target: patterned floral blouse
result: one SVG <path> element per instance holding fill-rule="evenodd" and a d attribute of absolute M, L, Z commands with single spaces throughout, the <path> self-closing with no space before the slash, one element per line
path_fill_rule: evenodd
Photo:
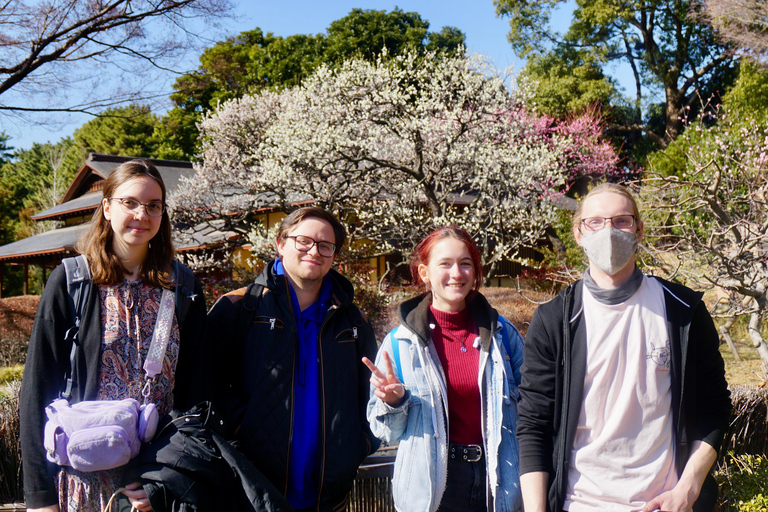
<path fill-rule="evenodd" d="M 143 366 L 152 339 L 163 290 L 137 281 L 125 282 L 114 286 L 99 285 L 102 329 L 101 362 L 98 399 L 109 400 L 133 398 L 143 405 L 142 390 L 146 382 Z M 59 473 L 59 500 L 61 511 L 94 512 L 102 511 L 115 491 L 121 486 L 122 468 L 96 472 L 80 472 L 68 467 L 62 467 Z M 173 409 L 173 393 L 175 369 L 179 351 L 179 328 L 174 315 L 170 338 L 165 355 L 162 372 L 156 376 L 150 390 L 149 401 L 156 404 L 161 416 Z"/>

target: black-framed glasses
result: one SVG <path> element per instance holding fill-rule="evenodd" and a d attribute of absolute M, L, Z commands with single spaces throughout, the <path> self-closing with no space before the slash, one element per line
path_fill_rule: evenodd
<path fill-rule="evenodd" d="M 296 250 L 303 252 L 309 252 L 313 246 L 317 246 L 318 252 L 322 257 L 332 257 L 335 253 L 336 245 L 327 241 L 317 241 L 309 237 L 302 235 L 286 236 L 294 241 Z"/>
<path fill-rule="evenodd" d="M 111 200 L 118 201 L 121 205 L 123 211 L 127 214 L 137 215 L 143 206 L 148 216 L 156 218 L 161 217 L 165 208 L 164 202 L 156 200 L 144 203 L 132 198 L 118 198 L 114 197 L 109 199 Z"/>
<path fill-rule="evenodd" d="M 603 229 L 608 221 L 609 221 L 614 228 L 621 230 L 632 228 L 635 223 L 635 215 L 619 215 L 607 218 L 601 217 L 593 217 L 585 218 L 580 222 L 588 231 L 594 232 Z"/>

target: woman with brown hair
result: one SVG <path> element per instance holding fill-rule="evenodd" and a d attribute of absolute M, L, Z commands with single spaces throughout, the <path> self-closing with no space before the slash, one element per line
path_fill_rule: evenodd
<path fill-rule="evenodd" d="M 68 293 L 65 268 L 62 264 L 52 272 L 40 301 L 30 341 L 21 391 L 21 437 L 27 510 L 100 512 L 121 484 L 123 467 L 93 472 L 78 471 L 69 466 L 58 466 L 47 460 L 43 439 L 47 405 L 63 393 L 69 375 L 72 403 L 88 400 L 118 400 L 130 398 L 154 404 L 161 416 L 174 408 L 186 408 L 194 403 L 192 388 L 193 368 L 202 337 L 206 308 L 200 283 L 194 279 L 188 289 L 178 285 L 182 274 L 190 275 L 190 271 L 174 261 L 170 219 L 166 207 L 166 190 L 161 176 L 153 164 L 146 160 L 134 160 L 121 164 L 106 179 L 101 203 L 94 214 L 88 230 L 78 243 L 77 250 L 85 256 L 91 277 L 91 291 L 84 297 L 76 351 L 65 340 L 65 333 L 72 327 L 73 305 Z M 160 311 L 161 297 L 166 289 L 176 293 L 176 308 L 159 374 L 149 380 L 143 369 Z M 131 483 L 123 492 L 137 510 L 151 510 L 146 494 L 138 483 Z M 187 300 L 184 309 L 178 305 Z"/>

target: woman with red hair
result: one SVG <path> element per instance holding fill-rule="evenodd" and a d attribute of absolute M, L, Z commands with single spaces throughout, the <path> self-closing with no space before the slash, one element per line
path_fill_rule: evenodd
<path fill-rule="evenodd" d="M 480 252 L 469 234 L 459 227 L 443 227 L 432 232 L 415 248 L 410 267 L 414 281 L 425 289 L 424 293 L 401 304 L 399 308 L 400 325 L 386 336 L 374 363 L 363 358 L 372 373 L 368 417 L 374 434 L 387 443 L 399 443 L 393 482 L 394 506 L 401 512 L 495 511 L 506 512 L 522 510 L 518 468 L 518 446 L 515 433 L 523 340 L 516 328 L 492 308 L 479 290 L 483 275 Z"/>

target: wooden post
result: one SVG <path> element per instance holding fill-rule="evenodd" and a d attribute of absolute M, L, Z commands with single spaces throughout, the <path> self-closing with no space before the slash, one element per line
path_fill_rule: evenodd
<path fill-rule="evenodd" d="M 4 264 L 0 264 L 0 299 L 4 298 L 3 297 L 3 270 L 5 265 Z"/>
<path fill-rule="evenodd" d="M 28 277 L 29 266 L 27 262 L 25 262 L 24 265 L 24 274 L 23 293 L 24 295 L 28 295 L 29 290 Z"/>

